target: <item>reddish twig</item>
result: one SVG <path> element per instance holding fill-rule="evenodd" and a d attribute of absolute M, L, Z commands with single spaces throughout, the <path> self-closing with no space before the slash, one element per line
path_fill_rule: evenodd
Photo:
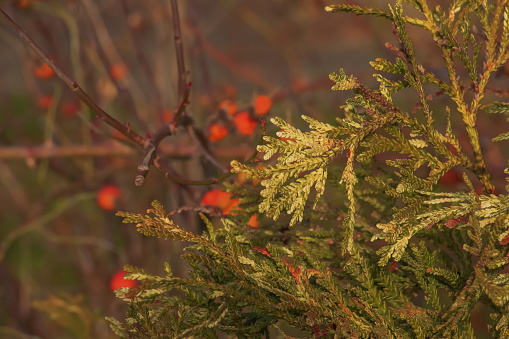
<path fill-rule="evenodd" d="M 201 41 L 203 48 L 208 55 L 218 63 L 222 65 L 229 70 L 234 73 L 240 76 L 245 78 L 251 82 L 263 88 L 267 91 L 271 91 L 275 88 L 274 84 L 260 76 L 259 72 L 256 71 L 247 66 L 242 65 L 221 51 L 208 41 L 202 38 Z"/>
<path fill-rule="evenodd" d="M 60 146 L 54 145 L 50 146 L 46 145 L 30 146 L 32 147 L 22 146 L 14 146 L 0 147 L 0 159 L 10 160 L 21 159 L 73 158 L 92 157 L 105 157 L 114 155 L 119 156 L 131 156 L 137 153 L 136 149 L 120 144 L 105 143 L 97 145 L 72 145 Z M 196 155 L 199 150 L 198 146 L 186 145 L 160 144 L 158 147 L 158 153 L 168 156 L 175 159 L 186 159 Z M 232 158 L 240 157 L 252 151 L 252 147 L 244 146 L 234 146 L 230 147 L 222 147 L 214 152 L 215 156 L 219 158 Z"/>
<path fill-rule="evenodd" d="M 331 88 L 334 83 L 328 78 L 321 78 L 299 86 L 295 86 L 290 89 L 282 89 L 276 92 L 272 97 L 272 101 L 275 103 L 283 100 L 287 98 L 291 94 L 298 94 L 303 93 L 322 88 Z"/>
<path fill-rule="evenodd" d="M 495 89 L 487 87 L 486 88 L 486 93 L 492 93 L 499 97 L 509 97 L 509 90 L 505 90 Z"/>
<path fill-rule="evenodd" d="M 206 140 L 204 137 L 202 132 L 198 129 L 191 125 L 190 124 L 187 128 L 189 135 L 191 136 L 201 152 L 210 163 L 219 169 L 224 173 L 228 173 L 229 171 L 216 160 L 209 151 L 207 147 Z"/>

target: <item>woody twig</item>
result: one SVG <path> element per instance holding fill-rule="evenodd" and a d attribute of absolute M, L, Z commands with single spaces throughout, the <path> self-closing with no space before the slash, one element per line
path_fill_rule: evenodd
<path fill-rule="evenodd" d="M 93 101 L 87 93 L 74 81 L 69 78 L 53 61 L 8 15 L 0 8 L 0 16 L 17 34 L 57 75 L 58 77 L 62 79 L 67 86 L 85 103 L 97 114 L 97 117 L 126 136 L 128 138 L 137 144 L 142 147 L 146 147 L 146 139 L 130 129 L 128 124 L 125 125 L 120 122 L 107 113 Z"/>

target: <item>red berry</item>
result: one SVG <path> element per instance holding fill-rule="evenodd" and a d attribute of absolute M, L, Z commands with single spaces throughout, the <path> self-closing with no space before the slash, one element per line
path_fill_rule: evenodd
<path fill-rule="evenodd" d="M 444 186 L 450 188 L 456 188 L 457 184 L 461 183 L 463 182 L 462 177 L 462 175 L 456 170 L 452 169 L 446 172 L 445 172 L 443 176 L 439 179 L 439 183 Z"/>
<path fill-rule="evenodd" d="M 111 290 L 114 291 L 120 288 L 126 287 L 130 288 L 135 287 L 137 283 L 136 280 L 126 279 L 124 279 L 124 275 L 127 273 L 123 270 L 118 270 L 115 274 L 111 279 L 110 284 Z"/>
<path fill-rule="evenodd" d="M 250 218 L 248 222 L 247 221 L 247 225 L 253 227 L 253 228 L 257 228 L 261 225 L 259 225 L 258 216 L 257 214 L 253 214 Z"/>
<path fill-rule="evenodd" d="M 388 267 L 388 269 L 392 272 L 394 272 L 398 270 L 398 265 L 396 261 L 392 262 Z"/>
<path fill-rule="evenodd" d="M 240 113 L 236 115 L 234 119 L 234 123 L 236 126 L 239 133 L 243 135 L 251 135 L 254 131 L 257 125 L 257 121 L 250 116 L 248 112 L 240 112 Z"/>
<path fill-rule="evenodd" d="M 166 109 L 163 112 L 163 121 L 167 123 L 172 122 L 174 113 L 170 110 Z"/>
<path fill-rule="evenodd" d="M 235 103 L 228 99 L 226 99 L 221 102 L 218 107 L 229 115 L 235 115 L 237 112 L 237 106 Z"/>
<path fill-rule="evenodd" d="M 231 199 L 232 195 L 231 193 L 224 192 L 219 189 L 214 189 L 205 193 L 201 201 L 201 205 L 208 205 L 215 206 L 221 209 L 223 214 L 228 214 L 235 206 L 239 204 L 239 199 Z"/>
<path fill-rule="evenodd" d="M 31 1 L 32 0 L 18 0 L 17 3 L 17 7 L 20 8 L 25 8 L 29 6 Z"/>
<path fill-rule="evenodd" d="M 216 206 L 222 208 L 226 207 L 228 204 L 231 197 L 231 193 L 224 192 L 219 189 L 213 189 L 207 192 L 206 192 L 202 198 L 201 203 L 203 205 L 207 205 Z"/>
<path fill-rule="evenodd" d="M 110 185 L 100 188 L 102 189 L 98 192 L 97 197 L 98 204 L 102 209 L 106 210 L 110 210 L 114 209 L 115 205 L 117 199 L 121 197 L 121 193 L 120 189 L 116 186 Z"/>
<path fill-rule="evenodd" d="M 119 64 L 115 64 L 110 67 L 110 73 L 113 78 L 117 80 L 121 80 L 125 78 L 127 74 L 127 70 L 126 66 L 122 63 L 117 63 Z"/>
<path fill-rule="evenodd" d="M 222 213 L 225 215 L 229 214 L 233 208 L 234 209 L 240 202 L 240 200 L 238 199 L 230 199 L 228 203 L 225 207 L 222 208 Z"/>
<path fill-rule="evenodd" d="M 52 96 L 50 95 L 43 95 L 38 98 L 38 103 L 39 107 L 46 109 L 50 107 L 53 100 Z"/>
<path fill-rule="evenodd" d="M 235 87 L 231 85 L 228 85 L 224 86 L 224 92 L 226 97 L 230 98 L 234 98 L 236 95 L 237 91 Z"/>
<path fill-rule="evenodd" d="M 218 200 L 218 196 L 221 191 L 217 189 L 213 189 L 211 190 L 206 192 L 203 196 L 201 201 L 201 205 L 210 205 L 214 206 L 215 205 L 217 200 Z"/>
<path fill-rule="evenodd" d="M 42 79 L 48 79 L 52 77 L 55 73 L 54 72 L 46 63 L 42 62 L 40 64 L 35 66 L 33 69 L 33 73 L 37 78 Z"/>
<path fill-rule="evenodd" d="M 255 98 L 254 103 L 254 110 L 255 114 L 260 115 L 264 115 L 268 113 L 272 105 L 272 101 L 270 97 L 265 95 L 260 95 Z"/>
<path fill-rule="evenodd" d="M 209 128 L 209 140 L 215 142 L 221 140 L 226 136 L 228 131 L 226 127 L 217 123 L 213 123 Z"/>
<path fill-rule="evenodd" d="M 237 183 L 242 184 L 246 181 L 247 177 L 247 173 L 245 172 L 239 172 L 236 178 Z"/>
<path fill-rule="evenodd" d="M 70 101 L 66 101 L 62 103 L 61 108 L 65 116 L 71 117 L 76 115 L 78 111 L 78 107 L 72 102 Z"/>

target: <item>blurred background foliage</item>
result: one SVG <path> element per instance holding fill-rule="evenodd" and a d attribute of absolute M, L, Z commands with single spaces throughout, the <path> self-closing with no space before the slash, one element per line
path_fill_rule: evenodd
<path fill-rule="evenodd" d="M 55 75 L 47 74 L 35 54 L 19 41 L 10 28 L 0 25 L 0 307 L 0 337 L 19 338 L 63 338 L 114 337 L 104 320 L 104 316 L 122 317 L 126 310 L 110 289 L 110 279 L 126 263 L 138 266 L 160 275 L 163 262 L 170 261 L 177 275 L 186 275 L 186 266 L 179 266 L 181 245 L 141 236 L 131 225 L 125 225 L 114 215 L 116 210 L 144 213 L 154 199 L 161 201 L 167 210 L 189 209 L 174 215 L 175 223 L 197 232 L 202 227 L 195 211 L 203 195 L 212 186 L 183 186 L 168 180 L 152 169 L 143 187 L 134 186 L 136 169 L 143 156 L 134 145 L 96 118 Z M 390 23 L 383 19 L 330 14 L 323 10 L 330 1 L 314 0 L 189 0 L 179 2 L 186 67 L 192 82 L 191 101 L 187 111 L 206 136 L 209 124 L 221 117 L 218 106 L 223 100 L 230 99 L 241 109 L 250 107 L 255 96 L 262 94 L 272 97 L 273 105 L 270 116 L 279 116 L 300 128 L 304 126 L 300 116 L 304 114 L 325 122 L 334 122 L 348 94 L 330 91 L 329 73 L 343 67 L 347 73 L 354 74 L 366 85 L 374 85 L 373 71 L 367 64 L 377 57 L 393 58 L 383 43 L 395 41 Z M 177 105 L 177 72 L 170 2 L 165 0 L 52 0 L 13 0 L 1 2 L 1 7 L 38 43 L 41 48 L 107 112 L 142 135 L 153 132 L 170 118 Z M 184 130 L 174 136 L 166 138 L 160 146 L 161 157 L 181 177 L 198 181 L 222 174 L 208 162 L 195 139 Z M 228 133 L 224 139 L 207 145 L 219 163 L 226 167 L 232 159 L 245 160 L 253 153 L 260 130 L 249 136 L 240 135 L 226 118 Z M 430 38 L 423 36 L 417 49 L 429 69 L 441 69 L 441 60 Z M 499 149 L 487 152 L 489 169 L 500 192 L 504 192 L 503 157 Z M 480 129 L 487 141 L 508 129 L 502 117 L 493 115 L 481 122 Z M 114 186 L 120 189 L 111 210 L 100 208 L 96 195 L 104 186 Z M 411 96 L 399 98 L 401 107 L 410 111 L 419 100 Z M 450 181 L 442 184 L 461 189 L 461 176 L 453 173 Z M 501 72 L 494 81 L 502 88 L 507 88 L 507 74 Z M 386 8 L 387 1 L 370 1 L 370 6 Z M 268 124 L 267 133 L 273 135 L 276 129 Z M 363 1 L 351 0 L 350 4 L 363 5 Z"/>

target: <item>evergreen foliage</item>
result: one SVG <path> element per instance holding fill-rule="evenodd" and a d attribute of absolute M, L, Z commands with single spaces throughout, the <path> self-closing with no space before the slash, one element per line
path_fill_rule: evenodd
<path fill-rule="evenodd" d="M 259 338 L 275 328 L 289 339 L 294 327 L 305 337 L 356 338 L 474 338 L 470 315 L 475 305 L 484 304 L 489 308 L 493 322 L 489 329 L 495 338 L 509 337 L 509 273 L 505 273 L 509 260 L 509 196 L 496 194 L 487 169 L 476 123 L 486 113 L 509 113 L 508 103 L 489 101 L 487 86 L 492 75 L 509 60 L 509 2 L 504 0 L 482 1 L 454 0 L 445 8 L 430 8 L 425 0 L 405 0 L 421 14 L 415 17 L 404 15 L 402 0 L 385 10 L 347 5 L 330 5 L 326 11 L 379 16 L 392 21 L 397 44 L 386 44 L 394 56 L 394 61 L 378 58 L 371 63 L 380 88 L 370 89 L 342 70 L 331 74 L 335 90 L 353 90 L 354 96 L 344 105 L 345 115 L 333 125 L 302 116 L 310 130 L 303 131 L 278 118 L 270 119 L 279 129 L 276 137 L 266 136 L 257 150 L 264 154 L 265 165 L 260 168 L 232 162 L 232 172 L 245 172 L 249 178 L 260 180 L 257 187 L 249 188 L 236 184 L 227 184 L 226 189 L 241 198 L 240 208 L 221 220 L 223 227 L 216 227 L 202 214 L 208 230 L 199 236 L 173 223 L 157 201 L 145 216 L 119 211 L 125 223 L 135 223 L 141 234 L 191 242 L 182 255 L 192 268 L 187 278 L 173 276 L 169 263 L 165 265 L 166 276 L 155 276 L 135 267 L 127 266 L 128 278 L 141 281 L 139 288 L 118 290 L 118 296 L 130 304 L 130 309 L 124 322 L 109 318 L 113 330 L 122 338 L 217 338 L 221 332 L 240 338 Z M 427 67 L 418 57 L 418 49 L 407 30 L 407 23 L 429 33 L 442 55 L 447 77 Z M 466 189 L 459 192 L 440 192 L 438 182 L 452 167 L 463 168 Z M 414 91 L 420 101 L 413 113 L 405 112 L 398 106 L 396 92 Z M 245 224 L 253 213 L 262 213 L 274 219 L 256 230 Z M 472 152 L 466 151 L 454 132 L 454 122 L 466 129 Z M 435 94 L 450 97 L 450 107 L 436 107 L 431 102 Z M 478 195 L 471 181 L 473 177 L 481 183 L 484 194 Z M 444 131 L 438 130 L 436 120 L 445 116 L 447 125 Z M 505 143 L 509 132 L 496 137 L 492 142 Z"/>

